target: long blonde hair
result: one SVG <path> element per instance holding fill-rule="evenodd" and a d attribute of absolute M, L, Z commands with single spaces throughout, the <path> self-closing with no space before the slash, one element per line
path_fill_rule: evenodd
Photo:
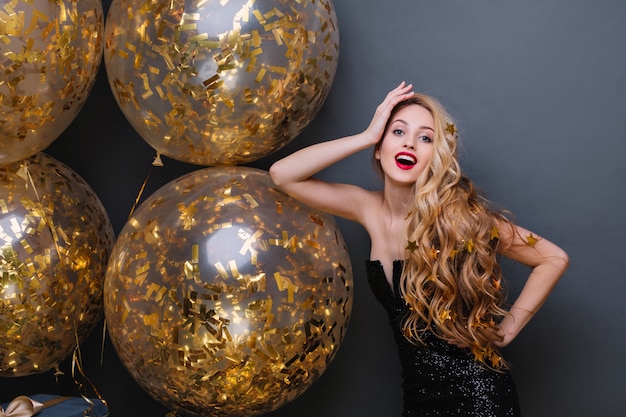
<path fill-rule="evenodd" d="M 494 369 L 507 368 L 493 343 L 501 339 L 496 330 L 497 323 L 508 313 L 500 307 L 505 299 L 502 288 L 502 272 L 496 258 L 499 233 L 498 225 L 512 225 L 502 213 L 491 209 L 489 202 L 478 193 L 470 180 L 462 175 L 458 157 L 458 136 L 454 122 L 439 102 L 429 96 L 417 95 L 395 107 L 393 114 L 405 106 L 415 104 L 424 107 L 432 114 L 434 121 L 433 153 L 429 165 L 416 181 L 410 201 L 410 213 L 406 221 L 407 253 L 401 278 L 401 292 L 411 311 L 404 323 L 405 337 L 420 343 L 424 331 L 429 331 L 450 343 L 470 347 L 477 360 Z"/>

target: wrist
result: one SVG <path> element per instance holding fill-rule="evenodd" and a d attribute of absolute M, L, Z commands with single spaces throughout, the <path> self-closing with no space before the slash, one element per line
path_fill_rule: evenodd
<path fill-rule="evenodd" d="M 358 135 L 361 143 L 364 144 L 364 148 L 367 148 L 371 146 L 375 146 L 380 140 L 382 137 L 381 135 L 371 131 L 369 129 L 362 132 L 362 133 Z"/>
<path fill-rule="evenodd" d="M 535 314 L 537 312 L 533 310 L 532 310 L 522 307 L 516 305 L 512 305 L 514 306 L 511 306 L 510 310 L 514 310 L 515 309 L 520 310 L 523 312 L 530 314 L 531 316 Z"/>

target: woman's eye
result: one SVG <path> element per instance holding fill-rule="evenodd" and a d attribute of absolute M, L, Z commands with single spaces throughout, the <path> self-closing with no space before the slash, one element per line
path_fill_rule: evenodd
<path fill-rule="evenodd" d="M 430 137 L 426 136 L 421 136 L 420 139 L 421 141 L 428 142 L 432 142 L 432 139 Z"/>
<path fill-rule="evenodd" d="M 400 129 L 394 129 L 393 132 L 395 135 L 403 135 L 404 133 L 404 131 Z"/>

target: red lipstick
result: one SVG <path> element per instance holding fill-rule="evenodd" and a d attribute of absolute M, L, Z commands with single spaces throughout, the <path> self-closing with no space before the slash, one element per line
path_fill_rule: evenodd
<path fill-rule="evenodd" d="M 396 164 L 400 169 L 405 170 L 409 170 L 413 168 L 417 162 L 416 156 L 410 153 L 406 152 L 399 152 L 395 157 Z"/>

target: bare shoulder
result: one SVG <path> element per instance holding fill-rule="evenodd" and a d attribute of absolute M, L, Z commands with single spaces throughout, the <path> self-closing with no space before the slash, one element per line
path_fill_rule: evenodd
<path fill-rule="evenodd" d="M 380 191 L 371 191 L 356 185 L 339 183 L 332 183 L 317 179 L 311 178 L 310 180 L 287 186 L 281 187 L 286 193 L 312 207 L 326 212 L 330 214 L 363 224 L 364 221 L 371 216 L 371 212 L 381 205 L 382 195 Z"/>
<path fill-rule="evenodd" d="M 382 192 L 369 190 L 352 184 L 335 184 L 338 192 L 336 200 L 330 202 L 331 206 L 329 212 L 339 216 L 356 222 L 366 227 L 370 220 L 378 215 L 382 202 Z"/>

